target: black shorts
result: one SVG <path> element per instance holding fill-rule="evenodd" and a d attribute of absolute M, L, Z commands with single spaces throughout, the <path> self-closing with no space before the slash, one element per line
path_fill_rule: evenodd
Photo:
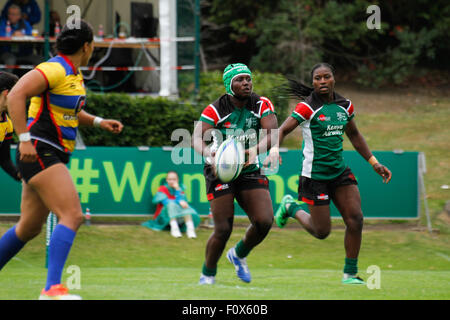
<path fill-rule="evenodd" d="M 16 156 L 16 163 L 19 170 L 23 178 L 27 183 L 31 178 L 40 172 L 53 165 L 59 163 L 67 164 L 69 161 L 70 155 L 46 143 L 36 140 L 32 139 L 31 141 L 36 149 L 38 158 L 36 162 L 24 162 L 19 160 L 20 156 L 19 147 L 17 147 Z"/>
<path fill-rule="evenodd" d="M 269 181 L 266 176 L 261 174 L 259 170 L 254 172 L 246 173 L 242 173 L 237 179 L 227 183 L 224 183 L 217 178 L 214 173 L 212 165 L 206 165 L 204 168 L 204 174 L 206 183 L 207 199 L 210 201 L 221 196 L 231 193 L 236 195 L 241 191 L 245 190 L 258 189 L 269 189 Z"/>
<path fill-rule="evenodd" d="M 299 200 L 311 205 L 330 205 L 330 197 L 332 197 L 337 187 L 345 185 L 358 185 L 357 181 L 354 175 L 349 167 L 347 167 L 342 174 L 334 179 L 330 180 L 315 180 L 302 176 L 299 177 L 298 195 L 298 200 Z"/>

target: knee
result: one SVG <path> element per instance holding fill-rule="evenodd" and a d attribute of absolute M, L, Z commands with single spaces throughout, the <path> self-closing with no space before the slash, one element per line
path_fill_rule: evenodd
<path fill-rule="evenodd" d="M 59 221 L 59 223 L 60 223 L 71 229 L 75 231 L 79 229 L 79 227 L 83 224 L 84 220 L 84 217 L 81 211 L 75 211 L 71 212 L 67 212 L 63 215 Z"/>
<path fill-rule="evenodd" d="M 357 214 L 354 214 L 349 217 L 350 218 L 345 219 L 345 223 L 347 228 L 354 231 L 358 231 L 358 232 L 362 231 L 364 218 L 362 212 L 358 212 Z"/>
<path fill-rule="evenodd" d="M 332 231 L 328 228 L 326 229 L 320 229 L 316 231 L 315 237 L 318 239 L 322 240 L 327 238 L 331 232 Z"/>
<path fill-rule="evenodd" d="M 18 238 L 24 242 L 27 242 L 33 239 L 41 233 L 42 229 L 42 224 L 36 225 L 32 225 L 26 226 L 22 224 L 21 225 L 20 221 L 16 228 L 16 234 Z"/>
<path fill-rule="evenodd" d="M 273 222 L 273 216 L 270 216 L 270 217 L 263 219 L 255 221 L 252 223 L 255 227 L 258 233 L 258 234 L 265 235 L 269 232 L 272 226 Z"/>
<path fill-rule="evenodd" d="M 213 236 L 223 242 L 229 241 L 228 240 L 232 232 L 232 227 L 230 226 L 219 226 L 215 225 L 214 233 Z"/>

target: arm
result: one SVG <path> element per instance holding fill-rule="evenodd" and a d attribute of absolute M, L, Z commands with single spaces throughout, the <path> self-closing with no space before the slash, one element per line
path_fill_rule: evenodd
<path fill-rule="evenodd" d="M 210 149 L 206 144 L 203 138 L 206 131 L 214 128 L 212 125 L 202 121 L 198 121 L 194 129 L 192 141 L 192 146 L 196 152 L 200 154 L 205 157 L 212 157 L 213 155 Z"/>
<path fill-rule="evenodd" d="M 20 181 L 21 177 L 20 174 L 15 166 L 11 160 L 10 150 L 11 140 L 4 140 L 2 144 L 0 146 L 0 165 L 7 174 L 11 176 L 14 180 Z"/>
<path fill-rule="evenodd" d="M 388 168 L 378 162 L 373 155 L 368 146 L 364 138 L 357 128 L 355 121 L 353 119 L 348 122 L 346 127 L 345 132 L 356 151 L 367 161 L 370 162 L 376 172 L 383 178 L 383 182 L 387 183 L 391 180 L 392 174 Z"/>
<path fill-rule="evenodd" d="M 7 97 L 8 112 L 10 116 L 14 128 L 17 135 L 20 139 L 21 134 L 28 133 L 27 125 L 26 118 L 27 120 L 26 109 L 26 99 L 39 95 L 46 90 L 48 85 L 47 81 L 41 73 L 36 70 L 32 70 L 19 79 L 19 80 L 9 93 Z M 20 160 L 26 162 L 33 162 L 37 160 L 36 150 L 30 141 L 21 141 L 19 145 L 20 156 Z"/>
<path fill-rule="evenodd" d="M 269 149 L 269 155 L 265 160 L 263 165 L 267 167 L 269 162 L 274 165 L 278 163 L 279 155 L 278 132 L 278 124 L 277 119 L 275 113 L 267 115 L 261 119 L 261 128 L 265 131 L 265 136 L 261 139 L 257 145 L 249 150 L 246 150 L 246 153 L 249 154 L 249 158 L 244 166 L 254 163 L 257 155 L 258 154 L 266 153 Z"/>
<path fill-rule="evenodd" d="M 291 116 L 289 116 L 283 123 L 279 129 L 279 133 L 278 131 L 279 137 L 278 142 L 280 146 L 281 145 L 285 137 L 295 129 L 299 124 L 298 120 Z"/>
<path fill-rule="evenodd" d="M 111 132 L 116 134 L 121 132 L 123 128 L 123 124 L 120 121 L 112 119 L 103 119 L 99 117 L 94 116 L 83 110 L 79 112 L 78 117 L 79 123 L 80 125 L 93 126 L 97 126 L 104 130 Z"/>

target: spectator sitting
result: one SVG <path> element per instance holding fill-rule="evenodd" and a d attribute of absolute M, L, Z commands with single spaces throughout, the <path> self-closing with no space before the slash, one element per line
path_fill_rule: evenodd
<path fill-rule="evenodd" d="M 40 63 L 41 58 L 33 54 L 33 46 L 25 44 L 11 44 L 13 45 L 0 47 L 0 54 L 2 62 L 7 65 L 25 64 L 29 63 L 30 64 L 36 65 Z M 18 5 L 13 4 L 8 7 L 8 15 L 7 19 L 0 19 L 0 37 L 4 37 L 8 36 L 6 30 L 8 20 L 11 27 L 11 36 L 17 36 L 32 35 L 32 28 L 28 22 L 22 19 L 21 10 Z M 5 70 L 11 72 L 13 70 Z"/>
<path fill-rule="evenodd" d="M 1 18 L 7 19 L 8 15 L 8 10 L 11 5 L 16 5 L 20 7 L 22 14 L 22 18 L 28 22 L 32 26 L 40 22 L 41 18 L 41 11 L 38 4 L 35 0 L 9 0 L 4 7 L 2 11 Z"/>
<path fill-rule="evenodd" d="M 200 218 L 195 209 L 189 206 L 185 198 L 184 188 L 179 185 L 179 179 L 178 174 L 174 171 L 169 171 L 166 178 L 166 182 L 164 185 L 160 186 L 152 201 L 156 206 L 156 210 L 153 219 L 143 223 L 142 225 L 151 229 L 159 231 L 163 230 L 170 229 L 172 236 L 178 238 L 182 236 L 181 232 L 187 231 L 188 238 L 196 238 L 195 228 L 197 227 L 200 222 Z"/>

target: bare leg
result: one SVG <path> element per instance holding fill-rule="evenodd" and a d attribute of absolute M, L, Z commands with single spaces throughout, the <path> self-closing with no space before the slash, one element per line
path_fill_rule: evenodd
<path fill-rule="evenodd" d="M 221 256 L 232 231 L 234 216 L 234 194 L 227 194 L 211 201 L 210 203 L 214 221 L 214 230 L 207 242 L 205 258 L 205 266 L 208 268 L 213 269 L 217 267 L 217 263 Z"/>
<path fill-rule="evenodd" d="M 44 224 L 49 213 L 49 210 L 44 204 L 35 190 L 29 185 L 24 182 L 23 181 L 22 186 L 21 215 L 19 221 L 16 227 L 16 233 L 19 239 L 25 242 L 29 241 L 38 235 L 41 231 L 43 224 Z"/>
<path fill-rule="evenodd" d="M 238 202 L 247 214 L 250 220 L 251 224 L 248 228 L 244 237 L 243 242 L 246 248 L 250 250 L 262 242 L 269 232 L 273 222 L 273 213 L 272 204 L 269 191 L 264 189 L 253 189 L 241 191 L 237 198 Z"/>
<path fill-rule="evenodd" d="M 359 190 L 357 185 L 345 185 L 337 188 L 332 198 L 334 203 L 342 216 L 346 227 L 344 243 L 347 258 L 357 258 L 359 254 L 362 239 L 363 215 L 361 208 L 361 202 Z"/>
<path fill-rule="evenodd" d="M 46 169 L 30 179 L 29 184 L 42 201 L 38 204 L 42 211 L 42 204 L 50 211 L 56 214 L 59 220 L 59 223 L 76 232 L 83 221 L 83 215 L 78 195 L 69 172 L 65 165 L 61 164 L 56 164 Z"/>
<path fill-rule="evenodd" d="M 310 234 L 319 239 L 324 239 L 330 234 L 331 230 L 331 223 L 329 205 L 323 205 L 317 206 L 309 205 L 310 214 L 309 214 L 303 210 L 298 210 L 295 214 L 295 218 Z M 289 208 L 290 204 L 285 207 Z"/>

